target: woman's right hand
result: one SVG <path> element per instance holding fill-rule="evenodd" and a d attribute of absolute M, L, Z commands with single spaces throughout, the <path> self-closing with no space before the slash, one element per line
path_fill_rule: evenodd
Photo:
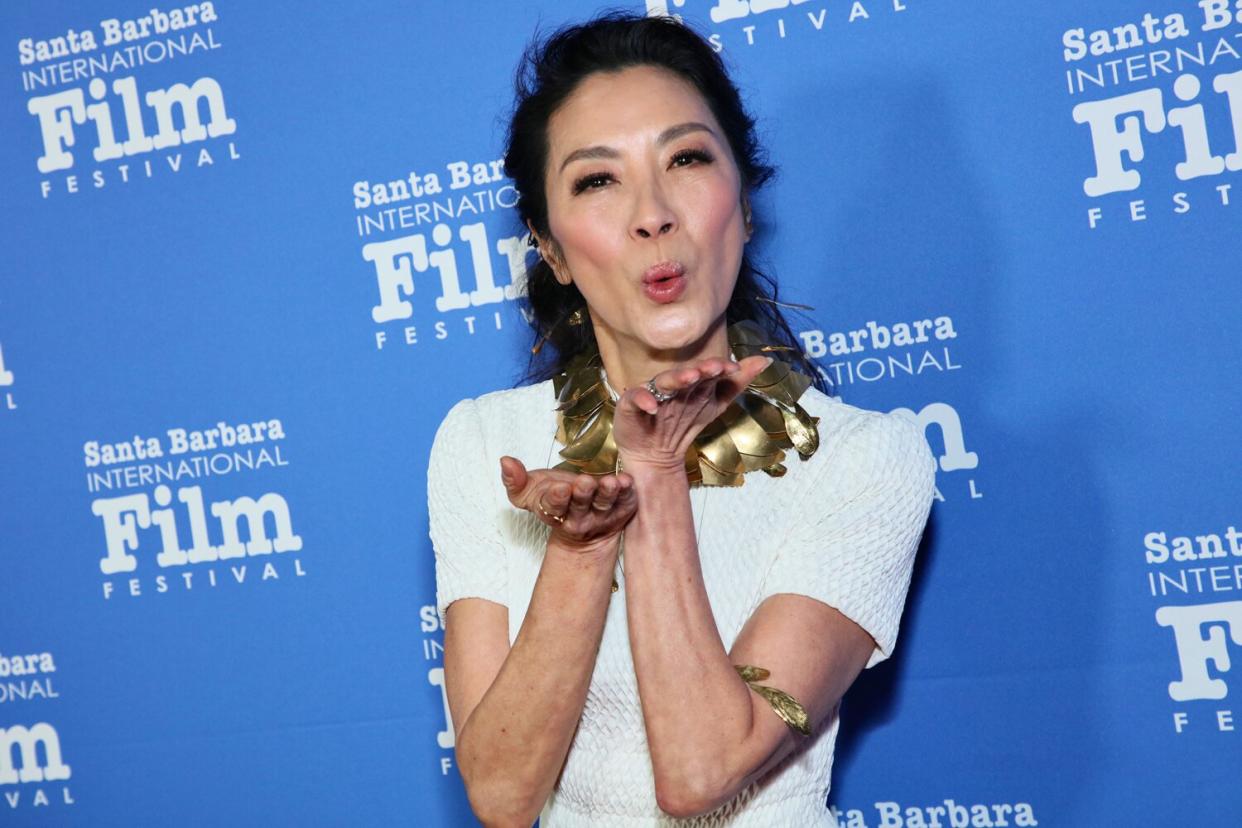
<path fill-rule="evenodd" d="M 500 459 L 502 481 L 512 504 L 533 514 L 551 527 L 553 538 L 573 549 L 590 551 L 615 541 L 635 513 L 637 502 L 632 478 L 624 472 L 600 477 L 554 469 L 529 470 L 516 458 L 505 456 Z"/>

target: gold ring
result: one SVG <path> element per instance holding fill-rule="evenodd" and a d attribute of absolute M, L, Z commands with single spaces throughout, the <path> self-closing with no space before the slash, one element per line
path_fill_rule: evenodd
<path fill-rule="evenodd" d="M 536 506 L 544 517 L 554 520 L 559 524 L 563 524 L 565 519 L 563 516 L 555 515 L 548 512 L 541 506 Z"/>

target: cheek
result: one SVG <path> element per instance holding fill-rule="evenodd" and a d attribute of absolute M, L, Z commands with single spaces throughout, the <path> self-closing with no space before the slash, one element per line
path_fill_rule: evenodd
<path fill-rule="evenodd" d="M 740 197 L 737 180 L 731 176 L 713 176 L 705 177 L 686 190 L 682 208 L 693 233 L 701 244 L 708 244 L 723 254 L 733 247 L 736 241 L 735 237 L 744 232 Z"/>
<path fill-rule="evenodd" d="M 549 224 L 553 237 L 557 239 L 564 260 L 576 280 L 591 278 L 592 272 L 605 268 L 609 262 L 615 262 L 620 254 L 619 242 L 609 230 L 612 226 L 611 220 L 598 209 L 586 209 L 559 216 Z"/>
<path fill-rule="evenodd" d="M 745 231 L 740 200 L 735 187 L 729 182 L 723 182 L 702 191 L 697 198 L 694 213 L 697 226 L 695 232 L 716 276 L 713 282 L 714 293 L 721 295 L 727 300 L 731 295 L 735 283 L 745 241 Z"/>

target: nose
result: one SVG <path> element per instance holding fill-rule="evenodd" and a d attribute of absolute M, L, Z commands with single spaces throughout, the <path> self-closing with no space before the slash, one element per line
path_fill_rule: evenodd
<path fill-rule="evenodd" d="M 677 226 L 677 217 L 657 182 L 646 187 L 636 203 L 631 233 L 638 238 L 647 239 L 673 232 Z"/>

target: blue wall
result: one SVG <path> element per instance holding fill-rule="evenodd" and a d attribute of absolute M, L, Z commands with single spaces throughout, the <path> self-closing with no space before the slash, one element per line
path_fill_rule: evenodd
<path fill-rule="evenodd" d="M 0 823 L 16 825 L 471 824 L 441 700 L 440 643 L 424 494 L 425 462 L 436 424 L 456 400 L 515 383 L 528 337 L 510 288 L 527 263 L 507 181 L 495 175 L 514 65 L 532 31 L 590 15 L 595 3 L 218 3 L 187 26 L 146 2 L 10 2 L 0 13 L 0 39 L 10 50 L 0 89 L 0 188 L 0 739 Z M 1242 804 L 1242 660 L 1241 361 L 1242 82 L 1242 13 L 1221 1 L 978 3 L 922 0 L 814 0 L 760 12 L 760 0 L 688 0 L 669 9 L 713 37 L 744 88 L 781 175 L 757 202 L 766 261 L 791 299 L 813 305 L 802 336 L 852 404 L 920 416 L 941 463 L 938 491 L 895 658 L 865 674 L 846 699 L 832 797 L 845 826 L 958 825 L 969 806 L 972 825 L 1015 824 L 1014 808 L 1043 825 L 1237 825 Z M 224 531 L 248 510 L 263 514 L 272 551 Z M 169 100 L 201 93 L 199 130 Z M 160 146 L 159 109 L 176 112 L 174 145 Z M 161 532 L 176 532 L 181 555 L 161 555 Z M 925 342 L 901 338 L 925 319 Z"/>

